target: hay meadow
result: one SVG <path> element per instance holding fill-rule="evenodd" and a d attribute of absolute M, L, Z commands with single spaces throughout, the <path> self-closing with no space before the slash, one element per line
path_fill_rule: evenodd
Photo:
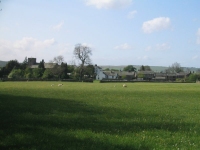
<path fill-rule="evenodd" d="M 192 83 L 127 83 L 127 88 L 123 88 L 121 83 L 100 83 L 96 82 L 92 83 L 52 82 L 0 82 L 0 149 L 14 150 L 17 149 L 25 150 L 56 149 L 64 149 L 99 150 L 103 149 L 112 150 L 159 150 L 183 149 L 187 150 L 200 149 L 200 84 Z M 63 86 L 58 87 L 58 83 L 63 83 Z"/>

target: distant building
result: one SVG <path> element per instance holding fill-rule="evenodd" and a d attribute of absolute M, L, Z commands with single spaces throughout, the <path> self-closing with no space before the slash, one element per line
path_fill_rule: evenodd
<path fill-rule="evenodd" d="M 39 63 L 36 62 L 36 58 L 28 58 L 28 66 L 31 68 L 38 68 L 39 64 Z M 55 68 L 53 67 L 58 66 L 58 64 L 56 63 L 44 63 L 44 68 Z"/>
<path fill-rule="evenodd" d="M 134 80 L 132 79 L 136 78 L 136 72 L 116 71 L 103 71 L 102 68 L 96 65 L 95 64 L 95 68 L 96 80 L 109 79 L 124 79 L 124 78 L 128 80 Z"/>
<path fill-rule="evenodd" d="M 140 71 L 136 73 L 135 71 L 131 72 L 127 71 L 103 71 L 102 68 L 96 65 L 95 64 L 95 68 L 96 80 L 109 79 L 119 79 L 132 80 L 136 79 L 138 80 L 142 80 L 151 81 L 149 80 L 156 81 L 176 81 L 177 78 L 182 78 L 182 79 L 187 77 L 192 73 L 190 72 L 171 73 L 159 73 L 152 71 Z"/>

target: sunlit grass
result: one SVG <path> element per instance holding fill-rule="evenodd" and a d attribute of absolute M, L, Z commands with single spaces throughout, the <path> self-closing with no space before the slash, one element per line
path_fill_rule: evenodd
<path fill-rule="evenodd" d="M 199 84 L 145 83 L 127 83 L 127 88 L 123 88 L 121 83 L 73 83 L 63 82 L 63 87 L 58 87 L 59 82 L 1 82 L 0 85 L 0 149 L 179 149 L 199 149 L 200 131 L 200 86 Z"/>

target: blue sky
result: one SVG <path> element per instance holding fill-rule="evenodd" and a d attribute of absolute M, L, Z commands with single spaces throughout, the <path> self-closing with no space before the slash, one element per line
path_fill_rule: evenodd
<path fill-rule="evenodd" d="M 176 61 L 185 67 L 200 67 L 200 0 L 107 0 L 31 0 L 1 0 L 0 7 L 0 34 L 0 60 L 6 61 L 16 59 L 21 63 L 27 55 L 27 57 L 36 57 L 38 62 L 44 59 L 47 63 L 56 56 L 61 55 L 65 57 L 65 62 L 72 63 L 75 59 L 73 55 L 74 46 L 79 43 L 90 46 L 93 53 L 91 57 L 93 64 L 102 65 L 139 65 L 162 66 L 169 66 Z"/>

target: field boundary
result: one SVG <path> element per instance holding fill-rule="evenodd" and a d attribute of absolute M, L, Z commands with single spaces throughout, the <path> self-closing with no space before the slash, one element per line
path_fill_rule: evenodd
<path fill-rule="evenodd" d="M 138 81 L 136 80 L 100 80 L 100 83 L 125 83 L 123 82 L 128 83 L 197 83 L 195 82 L 184 82 L 170 81 L 155 81 L 149 80 L 151 81 L 145 80 Z"/>
<path fill-rule="evenodd" d="M 87 79 L 81 80 L 67 79 L 59 79 L 61 80 L 57 79 L 27 79 L 23 78 L 19 79 L 5 78 L 1 78 L 0 81 L 3 82 L 10 82 L 21 81 L 25 82 L 32 81 L 54 81 L 69 82 L 89 82 L 93 83 L 93 79 Z"/>

